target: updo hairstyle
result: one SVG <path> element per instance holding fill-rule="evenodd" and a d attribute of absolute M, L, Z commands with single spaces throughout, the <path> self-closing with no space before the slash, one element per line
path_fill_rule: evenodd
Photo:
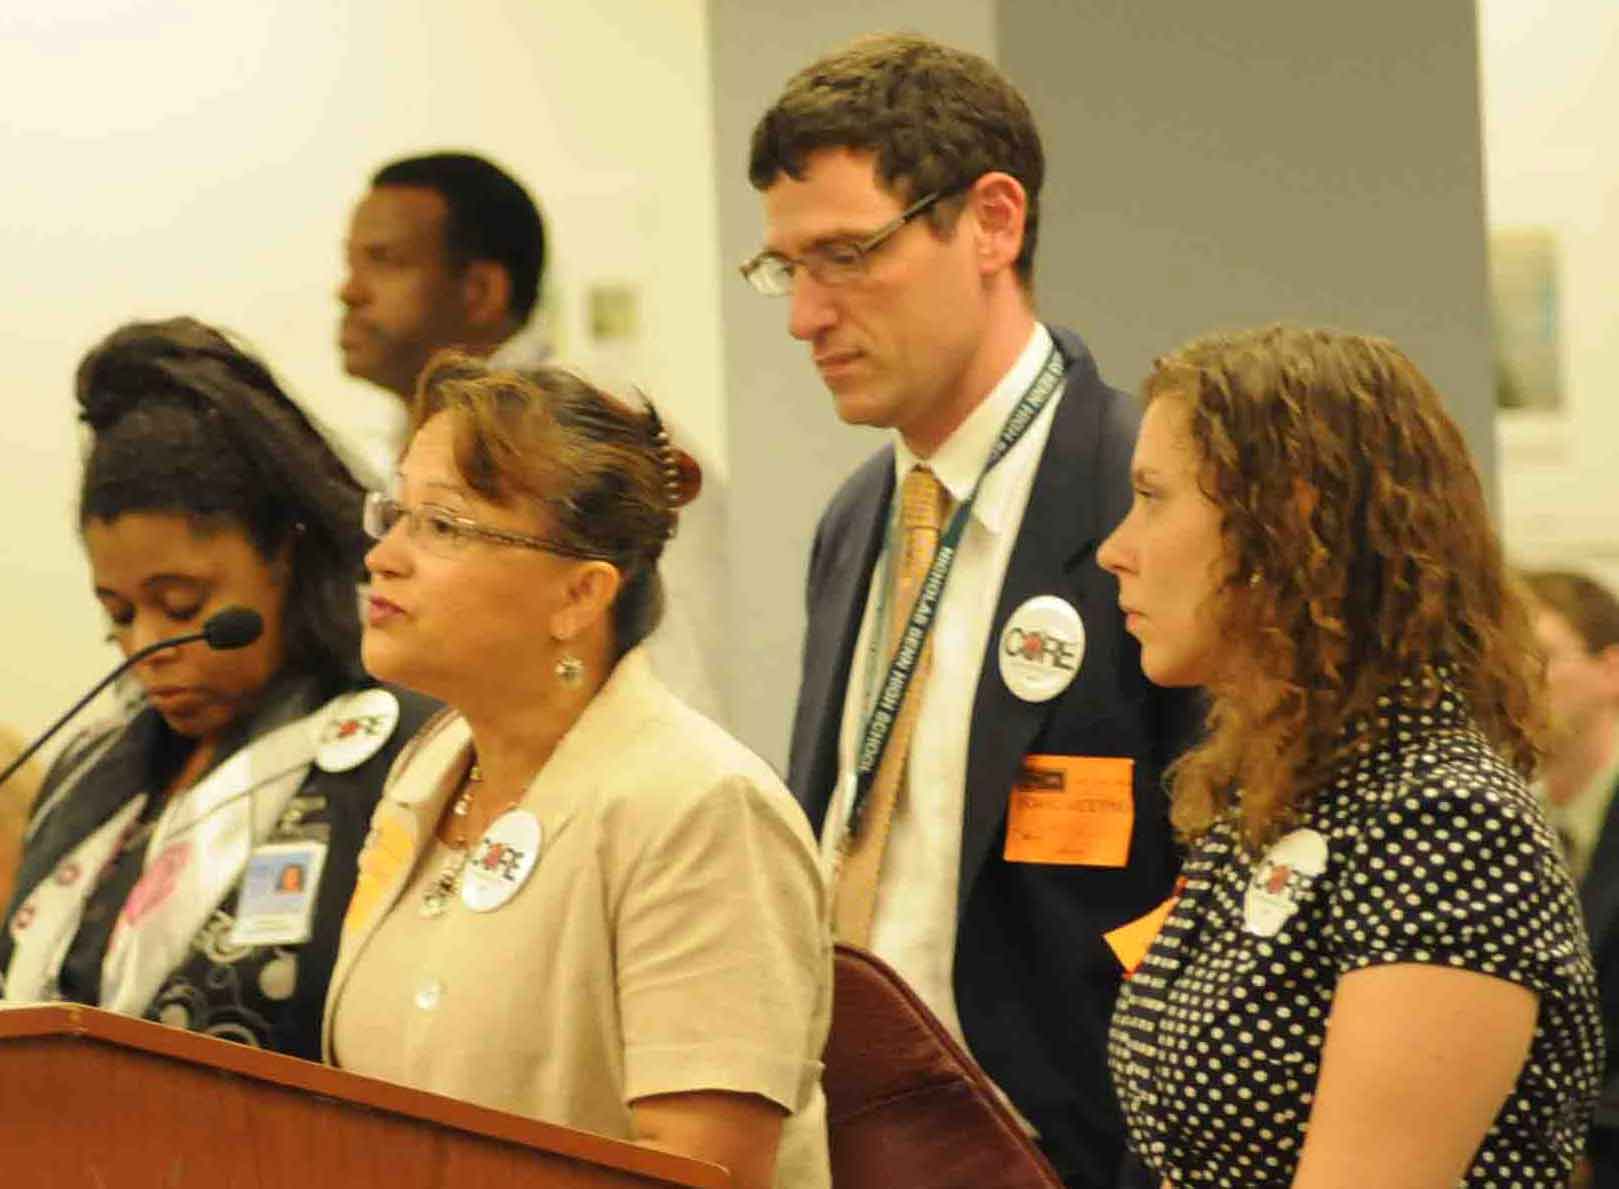
<path fill-rule="evenodd" d="M 361 526 L 363 491 L 308 418 L 283 391 L 265 365 L 213 328 L 185 317 L 156 322 L 131 323 L 115 331 L 83 358 L 76 375 L 76 398 L 90 437 L 80 490 L 79 524 L 141 512 L 185 517 L 203 535 L 227 525 L 242 531 L 267 563 L 291 542 L 285 632 L 288 665 L 338 684 L 361 676 L 356 586 L 367 542 Z"/>
<path fill-rule="evenodd" d="M 679 509 L 698 495 L 702 472 L 693 457 L 671 444 L 663 422 L 648 400 L 638 410 L 566 370 L 550 366 L 514 371 L 498 370 L 471 356 L 451 351 L 434 356 L 420 378 L 411 417 L 411 436 L 440 411 L 452 414 L 454 459 L 462 478 L 480 497 L 504 506 L 527 500 L 544 509 L 554 524 L 549 535 L 575 556 L 610 561 L 622 574 L 612 620 L 617 656 L 641 643 L 661 622 L 665 598 L 657 565 L 667 541 L 676 534 Z"/>

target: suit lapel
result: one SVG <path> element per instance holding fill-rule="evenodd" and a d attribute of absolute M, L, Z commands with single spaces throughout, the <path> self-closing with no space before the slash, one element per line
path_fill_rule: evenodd
<path fill-rule="evenodd" d="M 1079 339 L 1054 329 L 1053 334 L 1068 364 L 1067 379 L 1035 477 L 997 602 L 975 696 L 969 744 L 958 906 L 963 906 L 1003 821 L 1016 767 L 1061 697 L 1042 703 L 1028 703 L 1012 694 L 1001 679 L 996 652 L 1005 623 L 1017 607 L 1036 595 L 1055 594 L 1077 603 L 1073 590 L 1080 565 L 1087 564 L 1098 537 L 1094 487 L 1100 408 L 1092 393 L 1100 383 L 1092 357 Z"/>
<path fill-rule="evenodd" d="M 1619 871 L 1619 784 L 1611 793 L 1604 821 L 1579 890 L 1582 910 L 1585 917 L 1591 946 L 1600 953 L 1604 946 L 1605 937 L 1619 918 L 1619 879 L 1614 878 Z"/>
<path fill-rule="evenodd" d="M 457 715 L 440 714 L 411 741 L 396 760 L 394 780 L 385 791 L 372 816 L 371 827 L 359 857 L 355 889 L 344 919 L 339 952 L 336 958 L 324 1008 L 322 1033 L 325 1059 L 332 1062 L 331 1024 L 340 993 L 356 960 L 412 879 L 422 855 L 432 844 L 435 827 L 445 805 L 458 786 L 468 758 L 471 737 L 466 722 Z"/>
<path fill-rule="evenodd" d="M 790 783 L 807 809 L 815 832 L 819 834 L 837 780 L 839 764 L 838 748 L 847 691 L 855 666 L 855 651 L 872 575 L 881 547 L 894 485 L 892 449 L 884 449 L 867 466 L 868 470 L 849 492 L 849 513 L 845 530 L 829 534 L 824 547 L 833 551 L 829 557 L 816 559 L 812 583 L 800 713 L 811 717 L 796 728 Z M 805 746 L 813 750 L 808 756 L 799 754 Z"/>

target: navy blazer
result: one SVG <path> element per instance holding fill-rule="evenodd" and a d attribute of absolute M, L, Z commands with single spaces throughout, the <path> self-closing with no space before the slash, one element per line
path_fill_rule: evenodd
<path fill-rule="evenodd" d="M 1122 970 L 1102 935 L 1154 908 L 1168 896 L 1177 867 L 1161 776 L 1194 729 L 1199 708 L 1189 695 L 1151 687 L 1140 670 L 1138 646 L 1123 628 L 1116 581 L 1096 564 L 1096 548 L 1129 509 L 1129 465 L 1140 419 L 1134 402 L 1102 381 L 1090 352 L 1076 335 L 1052 329 L 1069 369 L 1001 589 L 970 722 L 954 977 L 957 1006 L 970 1050 L 1038 1131 L 1041 1145 L 1070 1185 L 1113 1189 L 1123 1148 L 1123 1125 L 1107 1073 L 1106 1036 Z M 893 449 L 889 445 L 863 464 L 833 497 L 815 533 L 807 585 L 808 622 L 787 781 L 819 832 L 837 781 L 839 736 L 853 653 L 894 487 Z M 1008 798 L 1023 756 L 1031 754 L 1133 757 L 1135 817 L 1128 864 L 1119 869 L 1011 863 L 1003 859 Z M 1031 596 L 1056 594 L 1076 607 L 1085 625 L 1085 650 L 1079 672 L 1064 693 L 1045 703 L 1026 703 L 1007 690 L 992 652 L 1011 613 Z"/>
<path fill-rule="evenodd" d="M 1597 1130 L 1609 1134 L 1601 1146 L 1603 1167 L 1598 1167 L 1598 1185 L 1619 1183 L 1619 787 L 1614 788 L 1586 873 L 1579 886 L 1581 905 L 1594 958 L 1605 1039 L 1605 1076 L 1594 1124 Z"/>

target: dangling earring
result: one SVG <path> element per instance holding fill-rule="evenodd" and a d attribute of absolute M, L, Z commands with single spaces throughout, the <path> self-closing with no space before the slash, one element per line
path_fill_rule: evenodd
<path fill-rule="evenodd" d="M 584 674 L 584 662 L 578 657 L 571 654 L 564 654 L 557 660 L 554 670 L 556 676 L 563 685 L 571 687 L 576 686 L 581 682 Z"/>

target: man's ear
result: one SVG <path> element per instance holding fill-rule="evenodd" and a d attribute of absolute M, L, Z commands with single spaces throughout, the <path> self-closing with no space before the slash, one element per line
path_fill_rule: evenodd
<path fill-rule="evenodd" d="M 1017 179 L 1004 172 L 994 171 L 981 176 L 968 192 L 967 208 L 978 227 L 977 252 L 981 271 L 988 275 L 1013 267 L 1022 249 L 1028 203 L 1026 191 Z"/>
<path fill-rule="evenodd" d="M 460 281 L 464 315 L 468 325 L 475 327 L 497 327 L 510 317 L 511 285 L 509 274 L 504 266 L 495 261 L 474 259 L 462 269 Z"/>
<path fill-rule="evenodd" d="M 551 615 L 550 630 L 554 639 L 565 641 L 574 639 L 608 616 L 622 583 L 622 577 L 617 567 L 606 561 L 590 560 L 575 563 L 565 580 L 562 603 Z"/>
<path fill-rule="evenodd" d="M 1612 703 L 1619 704 L 1619 644 L 1613 644 L 1596 651 L 1592 656 L 1599 667 L 1608 698 Z"/>

